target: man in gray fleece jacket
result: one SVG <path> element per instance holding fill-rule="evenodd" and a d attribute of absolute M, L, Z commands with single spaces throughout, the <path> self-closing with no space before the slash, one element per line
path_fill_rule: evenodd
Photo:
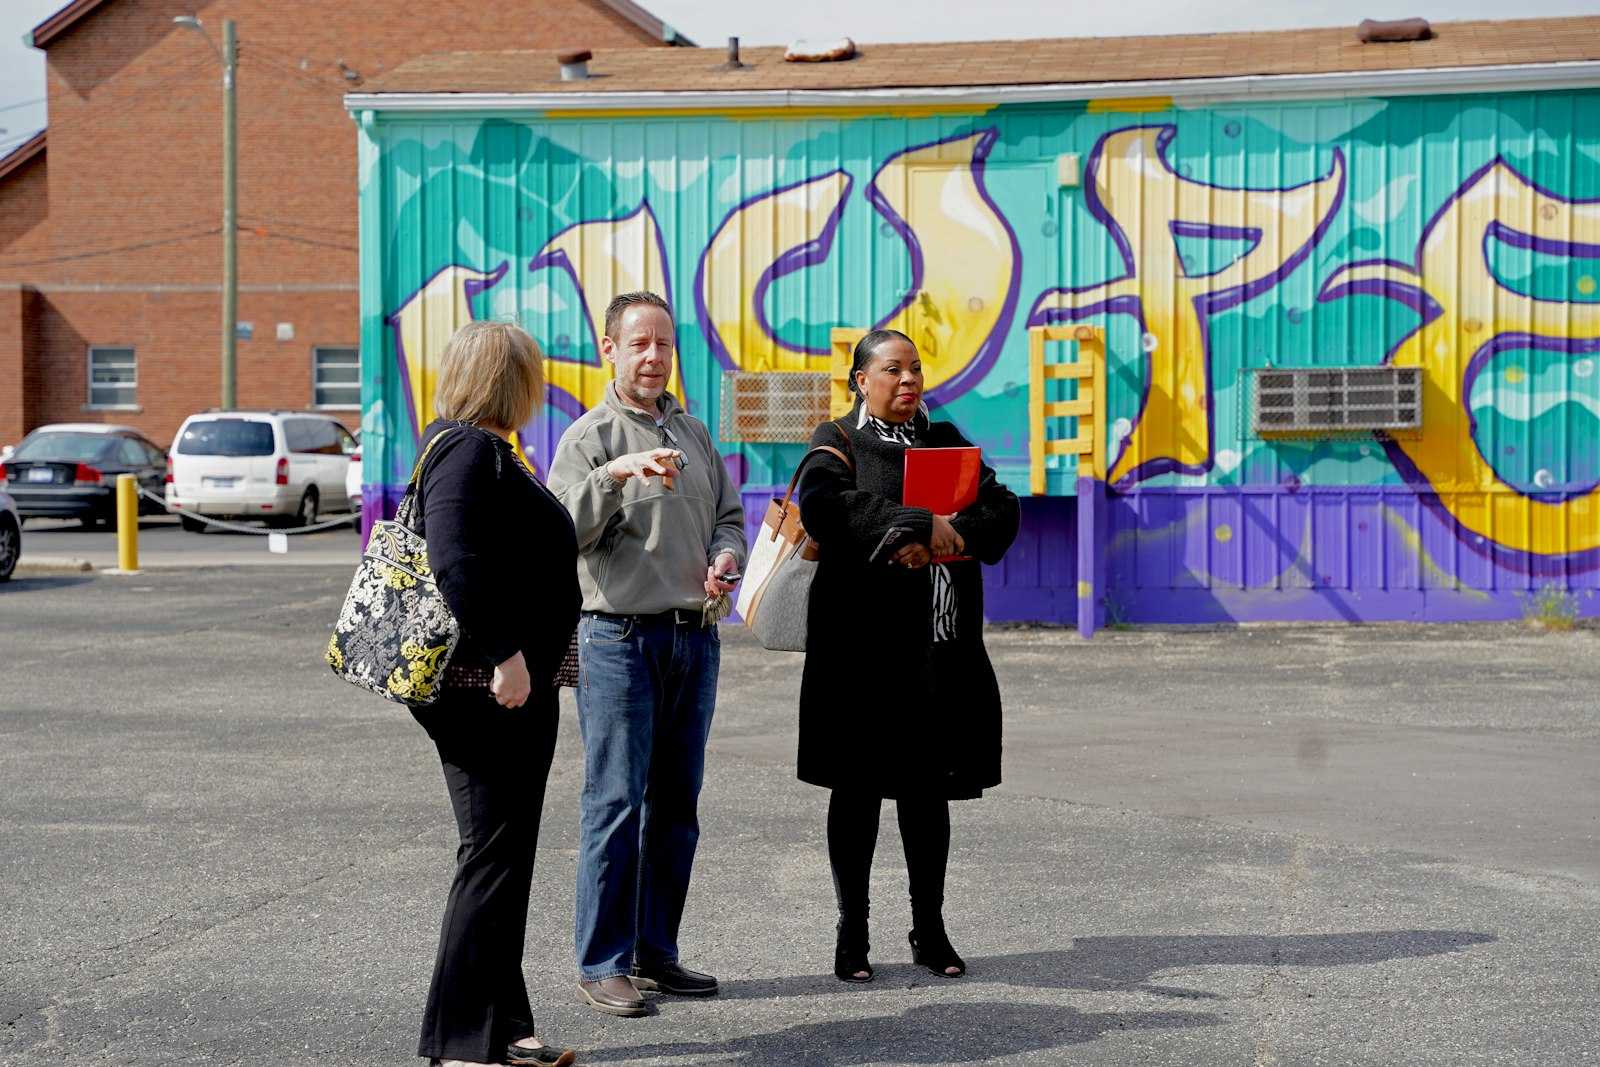
<path fill-rule="evenodd" d="M 580 999 L 603 1013 L 630 1016 L 648 1012 L 639 989 L 696 997 L 716 994 L 717 979 L 681 966 L 677 941 L 698 835 L 697 806 L 718 676 L 720 645 L 715 622 L 703 622 L 704 600 L 731 591 L 747 550 L 739 494 L 704 424 L 688 414 L 666 389 L 675 354 L 675 328 L 667 303 L 652 292 L 619 295 L 608 307 L 601 350 L 616 371 L 602 404 L 586 412 L 561 436 L 548 481 L 574 518 L 584 610 L 579 625 L 578 711 L 585 756 L 576 898 L 576 943 Z"/>

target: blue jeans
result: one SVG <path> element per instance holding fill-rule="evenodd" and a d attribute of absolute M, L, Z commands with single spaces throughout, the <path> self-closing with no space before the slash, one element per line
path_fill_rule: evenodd
<path fill-rule="evenodd" d="M 678 961 L 677 939 L 699 834 L 697 803 L 703 779 L 705 746 L 713 714 L 721 646 L 715 625 L 702 628 L 698 611 L 679 612 L 683 622 L 657 616 L 639 618 L 585 613 L 579 624 L 579 682 L 577 700 L 585 763 L 577 873 L 575 946 L 581 980 L 592 981 L 630 973 L 633 964 L 645 966 Z"/>

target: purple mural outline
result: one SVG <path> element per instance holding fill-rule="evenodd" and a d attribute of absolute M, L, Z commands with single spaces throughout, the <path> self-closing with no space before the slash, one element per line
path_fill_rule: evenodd
<path fill-rule="evenodd" d="M 1159 128 L 1155 144 L 1158 160 L 1178 182 L 1225 192 L 1291 192 L 1326 181 L 1336 173 L 1340 176 L 1333 203 L 1308 239 L 1261 278 L 1231 288 L 1195 296 L 1193 302 L 1200 330 L 1205 393 L 1208 404 L 1215 393 L 1209 342 L 1209 317 L 1242 304 L 1279 285 L 1306 260 L 1325 235 L 1343 203 L 1346 186 L 1344 153 L 1334 146 L 1328 172 L 1296 185 L 1272 189 L 1231 188 L 1211 185 L 1185 177 L 1169 164 L 1165 155 L 1178 130 L 1173 123 L 1153 127 L 1141 125 L 1110 130 L 1100 138 L 1091 154 L 1086 174 L 1095 176 L 1108 139 L 1122 133 Z M 1092 216 L 1110 232 L 1124 261 L 1125 274 L 1088 286 L 1049 289 L 1040 294 L 1029 313 L 1028 326 L 1078 321 L 1100 312 L 1130 314 L 1129 305 L 1138 305 L 1137 320 L 1142 337 L 1146 332 L 1141 298 L 1130 294 L 1084 308 L 1040 308 L 1041 303 L 1055 295 L 1084 293 L 1136 277 L 1137 266 L 1130 242 L 1099 197 L 1094 180 L 1084 184 L 1085 202 Z M 1207 418 L 1206 460 L 1188 465 L 1170 457 L 1156 457 L 1136 466 L 1115 483 L 1119 489 L 1167 473 L 1198 475 L 1211 471 L 1215 461 L 1215 420 Z M 1117 467 L 1147 409 L 1153 375 L 1151 354 L 1141 351 L 1143 386 L 1138 409 L 1130 428 L 1108 470 Z M 1213 227 L 1208 224 L 1189 224 L 1204 229 L 1227 233 L 1251 228 Z"/>
<path fill-rule="evenodd" d="M 687 383 L 682 371 L 681 354 L 677 333 L 681 328 L 677 321 L 671 281 L 671 269 L 660 224 L 648 206 L 648 197 L 642 197 L 638 207 L 622 215 L 609 219 L 590 219 L 568 225 L 553 235 L 545 242 L 547 246 L 569 232 L 583 226 L 602 223 L 619 224 L 624 223 L 643 213 L 649 218 L 655 236 L 663 277 L 664 296 L 673 310 L 675 332 L 674 343 L 674 368 L 681 383 Z M 578 295 L 580 317 L 593 342 L 594 360 L 573 359 L 545 354 L 552 362 L 593 367 L 603 366 L 605 361 L 593 325 L 593 317 L 589 309 L 588 295 L 569 258 L 563 250 L 558 249 L 535 257 L 529 264 L 528 272 L 546 269 L 560 269 L 568 274 Z M 587 411 L 580 400 L 565 389 L 552 385 L 547 388 L 547 405 L 575 419 Z M 687 396 L 677 398 L 687 406 Z"/>
<path fill-rule="evenodd" d="M 1498 240 L 1511 246 L 1555 257 L 1579 259 L 1588 258 L 1600 258 L 1600 245 L 1583 242 L 1573 242 L 1540 237 L 1514 229 L 1499 220 L 1493 220 L 1486 229 L 1484 242 L 1486 264 L 1488 260 L 1487 251 L 1490 240 Z M 1598 201 L 1566 201 L 1580 204 Z M 1519 294 L 1539 299 L 1528 294 Z"/>
<path fill-rule="evenodd" d="M 1329 302 L 1351 295 L 1370 295 L 1379 296 L 1404 305 L 1421 317 L 1420 325 L 1405 334 L 1395 348 L 1443 314 L 1444 308 L 1420 287 L 1384 277 L 1335 283 L 1339 275 L 1364 267 L 1386 267 L 1397 268 L 1416 275 L 1416 271 L 1409 265 L 1399 261 L 1387 259 L 1373 259 L 1353 263 L 1341 269 L 1321 287 L 1316 298 L 1319 303 Z M 1379 364 L 1386 365 L 1392 360 L 1392 349 Z"/>
<path fill-rule="evenodd" d="M 944 405 L 969 390 L 983 378 L 998 360 L 1017 308 L 1023 264 L 1020 245 L 1008 219 L 992 198 L 984 180 L 987 160 L 999 137 L 998 127 L 971 130 L 905 149 L 891 156 L 876 170 L 863 195 L 873 207 L 904 240 L 911 258 L 911 280 L 906 293 L 892 310 L 876 322 L 872 329 L 881 329 L 910 307 L 921 289 L 925 271 L 924 253 L 913 229 L 892 207 L 877 185 L 885 170 L 902 156 L 977 136 L 970 167 L 974 184 L 980 198 L 1006 233 L 1012 256 L 1012 272 L 1004 301 L 992 327 L 972 359 L 956 374 L 924 394 L 924 401 L 933 406 Z"/>
<path fill-rule="evenodd" d="M 714 358 L 727 370 L 736 371 L 740 368 L 723 342 L 706 304 L 704 288 L 706 267 L 712 250 L 725 229 L 744 211 L 758 202 L 840 175 L 845 177 L 845 188 L 817 237 L 783 251 L 762 272 L 757 281 L 753 296 L 753 305 L 759 330 L 780 346 L 811 355 L 830 355 L 831 348 L 789 344 L 779 339 L 767 320 L 764 305 L 767 290 L 773 282 L 791 273 L 825 262 L 829 256 L 853 183 L 851 176 L 840 167 L 815 177 L 807 178 L 748 197 L 729 210 L 708 241 L 697 265 L 693 289 L 696 313 L 700 329 Z"/>
<path fill-rule="evenodd" d="M 1362 268 L 1394 267 L 1422 280 L 1424 252 L 1432 233 L 1455 203 L 1500 165 L 1536 194 L 1566 204 L 1596 204 L 1600 199 L 1565 198 L 1533 182 L 1498 154 L 1463 180 L 1432 215 L 1417 240 L 1413 263 L 1380 258 L 1355 262 L 1336 272 L 1318 295 L 1319 303 L 1351 295 L 1376 295 L 1402 303 L 1424 315 L 1421 324 L 1401 337 L 1385 355 L 1382 364 L 1389 365 L 1400 349 L 1444 311 L 1422 288 L 1389 279 L 1370 279 L 1334 285 L 1339 277 Z M 1474 553 L 1507 570 L 1539 577 L 1561 578 L 1573 572 L 1600 569 L 1600 547 L 1552 556 L 1506 547 L 1466 525 L 1445 506 L 1433 484 L 1395 440 L 1383 440 L 1384 451 L 1404 483 L 1418 495 L 1426 508 L 1451 530 L 1458 541 Z M 1469 404 L 1471 389 L 1482 370 L 1502 351 L 1525 349 L 1580 354 L 1600 352 L 1600 338 L 1577 339 L 1516 333 L 1492 336 L 1474 352 L 1463 374 L 1460 399 L 1475 449 L 1499 478 L 1492 459 L 1484 454 L 1476 439 L 1477 420 Z M 1491 236 L 1533 250 L 1575 246 L 1522 233 L 1491 219 L 1480 250 L 1488 273 L 1498 286 L 1503 284 L 1489 262 L 1487 243 Z M 1528 493 L 1502 478 L 1514 494 L 1539 503 L 1559 504 L 1577 495 L 1566 491 Z M 1545 303 L 1562 303 L 1519 293 L 1523 298 Z M 1514 343 L 1501 345 L 1502 338 Z"/>
<path fill-rule="evenodd" d="M 1178 261 L 1184 270 L 1184 276 L 1188 278 L 1210 277 L 1229 269 L 1232 265 L 1255 251 L 1262 237 L 1262 231 L 1256 227 L 1237 227 L 1216 225 L 1209 223 L 1197 223 L 1174 219 L 1169 224 L 1169 231 L 1173 238 Z M 1250 246 L 1228 263 L 1211 270 L 1199 273 L 1190 273 L 1185 264 L 1181 248 L 1177 247 L 1176 239 L 1180 237 L 1216 241 L 1248 241 Z"/>
<path fill-rule="evenodd" d="M 385 322 L 393 331 L 393 338 L 402 391 L 412 427 L 414 444 L 419 441 L 422 428 L 419 421 L 420 415 L 416 408 L 403 340 L 400 331 L 400 317 L 404 308 L 438 278 L 449 270 L 456 269 L 462 265 L 453 263 L 437 269 L 401 303 L 401 309 L 386 317 Z M 468 279 L 463 282 L 463 294 L 470 312 L 473 299 L 499 282 L 507 273 L 510 262 L 504 260 L 483 279 Z"/>

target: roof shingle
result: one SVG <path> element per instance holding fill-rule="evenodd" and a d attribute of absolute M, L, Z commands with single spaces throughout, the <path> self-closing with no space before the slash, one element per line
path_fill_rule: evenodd
<path fill-rule="evenodd" d="M 1146 81 L 1528 65 L 1600 60 L 1600 15 L 1559 18 L 1436 23 L 1431 40 L 1364 44 L 1351 27 L 1191 35 L 866 45 L 853 60 L 825 63 L 785 63 L 783 47 L 751 47 L 742 51 L 743 70 L 713 71 L 725 60 L 723 50 L 703 48 L 596 50 L 587 81 L 561 82 L 554 52 L 436 53 L 422 56 L 367 84 L 368 93 L 565 93 L 904 89 Z"/>

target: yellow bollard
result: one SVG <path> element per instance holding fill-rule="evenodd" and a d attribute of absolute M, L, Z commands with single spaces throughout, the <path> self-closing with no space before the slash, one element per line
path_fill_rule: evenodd
<path fill-rule="evenodd" d="M 119 569 L 125 572 L 138 571 L 138 504 L 137 477 L 132 474 L 122 474 L 117 477 L 116 500 Z"/>

